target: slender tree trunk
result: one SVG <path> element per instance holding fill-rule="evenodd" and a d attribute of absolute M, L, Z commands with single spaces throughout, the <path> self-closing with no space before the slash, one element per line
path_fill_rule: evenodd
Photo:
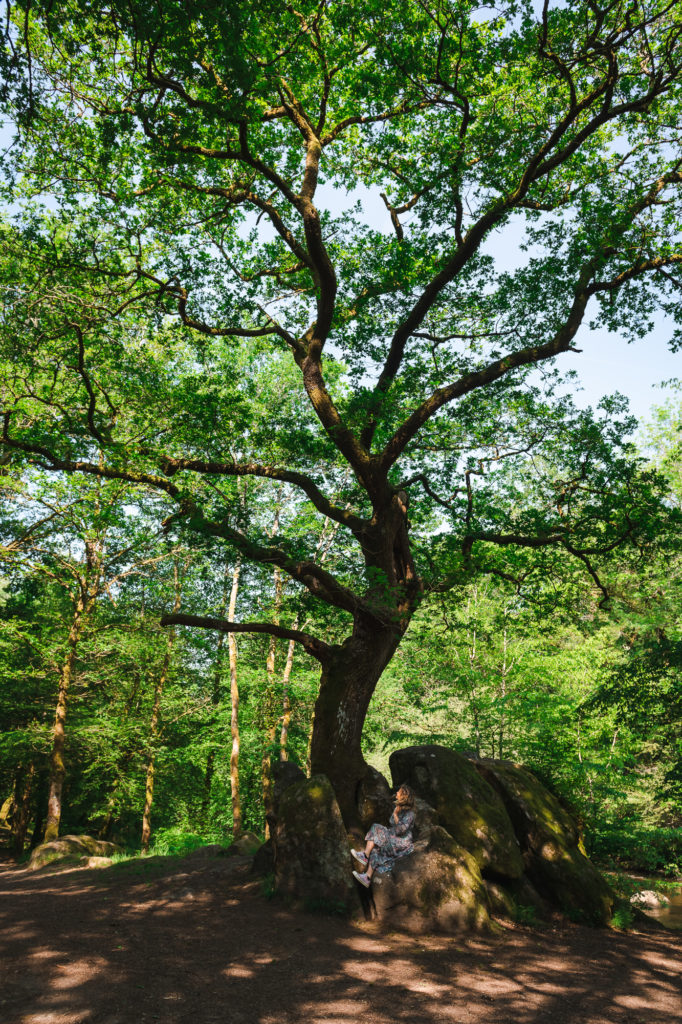
<path fill-rule="evenodd" d="M 44 830 L 44 824 L 47 806 L 48 782 L 48 771 L 46 765 L 37 772 L 36 797 L 34 804 L 36 809 L 36 813 L 29 845 L 31 851 L 42 842 Z"/>
<path fill-rule="evenodd" d="M 11 813 L 11 849 L 15 856 L 23 854 L 30 816 L 30 809 L 31 797 L 34 787 L 35 765 L 31 763 L 25 768 L 19 768 L 15 780 Z"/>
<path fill-rule="evenodd" d="M 266 840 L 270 838 L 270 819 L 274 811 L 273 779 L 271 762 L 273 749 L 276 739 L 277 720 L 268 726 L 266 733 L 266 745 L 261 764 L 261 771 L 262 793 L 265 825 L 264 826 L 264 834 Z"/>
<path fill-rule="evenodd" d="M 228 636 L 228 646 L 230 677 L 231 717 L 231 747 L 230 770 L 231 795 L 233 819 L 233 836 L 238 838 L 242 830 L 242 818 L 239 783 L 239 763 L 240 745 L 239 722 L 239 696 L 237 666 L 237 644 L 235 635 L 231 632 Z M 241 560 L 238 559 L 233 570 L 231 591 L 228 612 L 228 621 L 234 621 L 239 585 L 241 566 Z"/>
<path fill-rule="evenodd" d="M 216 749 L 211 747 L 207 756 L 200 816 L 202 826 L 206 827 L 209 815 L 211 798 L 212 784 L 215 771 Z M 225 634 L 220 632 L 217 639 L 213 681 L 212 704 L 215 709 L 219 706 L 221 699 L 222 672 L 225 640 Z M 219 618 L 224 618 L 227 611 L 230 575 L 229 567 L 226 561 L 225 567 L 222 599 L 218 613 Z"/>
<path fill-rule="evenodd" d="M 154 692 L 154 699 L 149 731 L 150 752 L 147 764 L 145 780 L 145 796 L 142 821 L 141 848 L 143 853 L 148 853 L 151 839 L 151 815 L 154 795 L 155 775 L 155 745 L 158 738 L 161 703 L 164 688 L 170 666 L 175 636 L 175 631 L 171 629 L 168 636 L 162 669 L 157 679 Z"/>
<path fill-rule="evenodd" d="M 176 636 L 176 630 L 171 626 L 168 635 L 162 668 L 155 685 L 154 696 L 149 732 L 149 755 L 147 765 L 145 781 L 145 796 L 142 821 L 141 842 L 141 849 L 144 854 L 148 853 L 151 839 L 151 815 L 154 797 L 155 775 L 155 746 L 160 733 L 160 717 L 162 697 L 171 664 L 172 654 Z M 179 610 L 181 601 L 181 579 L 179 566 L 177 558 L 174 564 L 174 584 L 175 596 L 173 609 L 174 613 Z"/>
<path fill-rule="evenodd" d="M 73 616 L 67 642 L 67 650 L 60 676 L 49 766 L 47 815 L 44 837 L 45 843 L 58 838 L 62 809 L 62 794 L 66 770 L 64 757 L 66 734 L 65 728 L 68 698 L 79 642 L 85 623 L 94 606 L 100 591 L 101 567 L 104 548 L 103 536 L 85 541 L 86 562 L 85 571 L 78 581 L 78 595 L 75 602 Z"/>
<path fill-rule="evenodd" d="M 508 641 L 507 630 L 505 626 L 503 633 L 503 658 L 501 676 L 500 691 L 502 702 L 498 734 L 498 758 L 502 761 L 504 754 L 504 746 L 506 722 L 507 677 L 509 669 L 507 660 L 508 646 Z"/>
<path fill-rule="evenodd" d="M 471 700 L 471 704 L 474 727 L 476 757 L 480 759 L 481 753 L 481 731 L 478 701 L 478 694 L 475 681 L 476 677 L 477 635 L 475 627 L 471 635 L 469 649 L 469 669 Z"/>
<path fill-rule="evenodd" d="M 277 641 L 273 635 L 270 639 L 266 661 L 266 689 L 263 701 L 263 716 L 265 731 L 265 746 L 261 762 L 261 775 L 262 795 L 265 824 L 264 830 L 266 841 L 270 836 L 269 819 L 273 812 L 274 805 L 273 800 L 272 759 L 275 742 L 277 725 L 279 720 L 275 708 L 275 677 Z M 273 621 L 279 625 L 283 590 L 283 584 L 279 568 L 275 567 L 273 572 L 274 592 L 274 610 Z M 278 522 L 278 511 L 273 530 L 274 535 Z"/>
<path fill-rule="evenodd" d="M 64 754 L 65 749 L 67 704 L 79 640 L 82 632 L 85 607 L 85 596 L 81 590 L 75 606 L 67 643 L 67 651 L 60 674 L 57 702 L 52 738 L 52 745 L 49 763 L 49 781 L 47 815 L 44 837 L 44 841 L 48 842 L 58 838 L 62 809 L 62 795 L 66 770 Z"/>
<path fill-rule="evenodd" d="M 289 688 L 290 680 L 293 664 L 295 649 L 295 641 L 290 641 L 288 647 L 286 660 L 282 678 L 282 717 L 280 735 L 280 761 L 288 761 L 287 743 L 291 717 L 291 704 Z M 298 628 L 298 618 L 293 622 L 293 628 Z"/>

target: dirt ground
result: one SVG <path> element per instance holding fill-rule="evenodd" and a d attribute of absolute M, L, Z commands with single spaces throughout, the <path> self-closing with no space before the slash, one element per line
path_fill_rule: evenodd
<path fill-rule="evenodd" d="M 56 874 L 36 874 L 6 866 L 0 867 L 0 1023 L 5 1024 L 324 1024 L 432 1024 L 668 1024 L 682 1020 L 682 934 L 654 929 L 627 934 L 563 924 L 541 930 L 509 925 L 494 936 L 411 937 L 377 932 L 376 927 L 295 911 L 263 896 L 261 881 L 250 876 L 248 863 L 238 859 L 196 856 L 185 859 L 124 863 L 105 870 L 77 870 Z"/>

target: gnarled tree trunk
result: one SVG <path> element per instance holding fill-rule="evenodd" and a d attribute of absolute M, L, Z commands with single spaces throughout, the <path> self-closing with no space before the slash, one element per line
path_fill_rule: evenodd
<path fill-rule="evenodd" d="M 361 746 L 362 731 L 370 700 L 380 677 L 400 643 L 403 632 L 391 627 L 381 628 L 375 620 L 358 618 L 351 637 L 334 649 L 327 665 L 323 666 L 319 693 L 315 706 L 311 748 L 311 774 L 323 773 L 331 780 L 347 827 L 355 824 L 357 816 L 356 802 L 357 788 L 367 769 Z"/>
<path fill-rule="evenodd" d="M 347 827 L 357 824 L 357 788 L 368 769 L 362 751 L 361 737 L 369 704 L 380 677 L 396 651 L 421 597 L 422 584 L 416 573 L 409 543 L 407 525 L 407 495 L 402 491 L 391 491 L 384 495 L 383 527 L 368 531 L 363 546 L 369 577 L 377 582 L 364 596 L 364 608 L 355 612 L 352 634 L 323 660 L 319 694 L 316 702 L 311 743 L 311 772 L 327 774 L 335 791 Z"/>

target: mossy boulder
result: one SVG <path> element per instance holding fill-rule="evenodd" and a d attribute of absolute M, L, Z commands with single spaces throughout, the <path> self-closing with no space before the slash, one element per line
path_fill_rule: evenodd
<path fill-rule="evenodd" d="M 245 832 L 227 848 L 226 854 L 229 856 L 242 856 L 253 857 L 256 853 L 261 845 L 261 840 L 258 836 L 251 832 Z"/>
<path fill-rule="evenodd" d="M 108 857 L 98 856 L 92 856 L 90 857 L 85 857 L 81 858 L 80 865 L 87 868 L 101 869 L 110 867 L 113 863 L 112 859 Z"/>
<path fill-rule="evenodd" d="M 333 789 L 326 776 L 318 775 L 292 783 L 282 794 L 273 834 L 275 886 L 277 892 L 301 902 L 305 907 L 342 913 L 355 911 L 359 905 L 352 874 L 348 838 Z"/>
<path fill-rule="evenodd" d="M 256 874 L 263 876 L 274 874 L 274 844 L 272 838 L 268 838 L 258 849 L 255 854 L 252 861 L 251 870 Z"/>
<path fill-rule="evenodd" d="M 376 876 L 371 889 L 376 915 L 389 924 L 412 932 L 421 933 L 430 931 L 453 932 L 464 930 L 486 931 L 491 925 L 486 889 L 476 859 L 460 845 L 441 826 L 433 826 L 429 838 L 418 842 L 414 853 L 397 861 L 390 874 Z"/>
<path fill-rule="evenodd" d="M 119 847 L 112 843 L 94 839 L 86 835 L 67 835 L 40 845 L 33 850 L 27 866 L 29 870 L 37 870 L 50 865 L 55 867 L 66 868 L 80 865 L 91 858 L 110 858 L 114 853 L 119 852 Z"/>
<path fill-rule="evenodd" d="M 390 787 L 384 776 L 375 768 L 368 766 L 367 771 L 358 788 L 357 801 L 358 813 L 363 830 L 367 831 L 374 822 L 387 825 L 394 806 L 393 798 Z"/>
<path fill-rule="evenodd" d="M 273 807 L 276 816 L 282 795 L 286 790 L 290 786 L 299 781 L 305 780 L 306 776 L 300 766 L 293 761 L 276 761 L 272 768 L 273 789 L 272 791 Z"/>
<path fill-rule="evenodd" d="M 565 808 L 529 770 L 510 762 L 478 761 L 475 768 L 496 789 L 504 803 L 521 846 L 526 876 L 542 897 L 574 920 L 595 925 L 603 925 L 609 922 L 614 898 L 611 889 L 584 853 L 577 824 Z"/>
<path fill-rule="evenodd" d="M 489 874 L 512 879 L 521 877 L 524 866 L 518 842 L 509 816 L 499 795 L 467 758 L 449 749 L 434 745 L 423 745 L 406 748 L 393 753 L 389 761 L 394 787 L 407 782 L 418 796 L 435 809 L 439 822 L 456 841 L 474 857 L 479 867 Z"/>

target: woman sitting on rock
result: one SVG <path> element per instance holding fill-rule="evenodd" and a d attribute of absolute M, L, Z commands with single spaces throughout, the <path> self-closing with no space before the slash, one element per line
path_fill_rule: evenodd
<path fill-rule="evenodd" d="M 403 783 L 398 790 L 395 800 L 396 805 L 390 819 L 388 827 L 376 823 L 372 824 L 365 838 L 366 844 L 364 852 L 352 849 L 351 853 L 364 869 L 362 873 L 355 870 L 351 873 L 363 887 L 369 887 L 374 872 L 381 874 L 391 871 L 396 860 L 413 852 L 414 848 L 412 829 L 415 821 L 414 804 L 415 800 L 413 790 Z"/>

